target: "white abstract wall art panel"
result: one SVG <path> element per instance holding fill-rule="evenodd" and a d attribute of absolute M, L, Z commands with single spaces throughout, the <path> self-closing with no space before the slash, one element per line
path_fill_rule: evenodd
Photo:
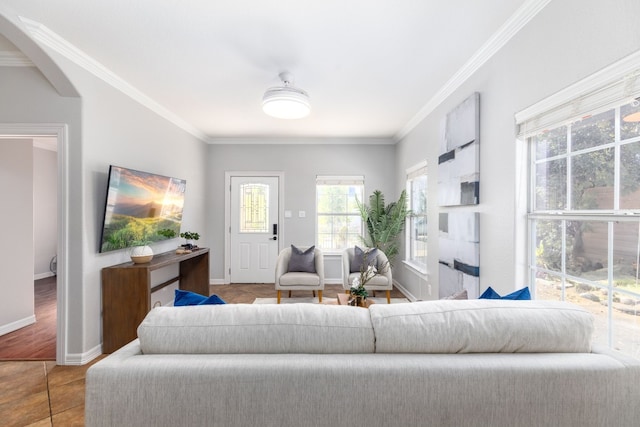
<path fill-rule="evenodd" d="M 439 297 L 442 298 L 466 289 L 470 300 L 479 297 L 479 212 L 448 212 L 439 214 Z"/>
<path fill-rule="evenodd" d="M 479 203 L 479 93 L 475 92 L 447 115 L 444 132 L 441 142 L 438 171 L 438 201 L 440 206 L 474 205 Z"/>

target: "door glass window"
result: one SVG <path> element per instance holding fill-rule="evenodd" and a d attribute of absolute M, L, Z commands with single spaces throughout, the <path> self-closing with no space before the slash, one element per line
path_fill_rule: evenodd
<path fill-rule="evenodd" d="M 268 233 L 269 215 L 269 186 L 261 183 L 248 183 L 240 185 L 240 207 L 239 212 L 240 216 L 239 227 L 241 233 Z"/>

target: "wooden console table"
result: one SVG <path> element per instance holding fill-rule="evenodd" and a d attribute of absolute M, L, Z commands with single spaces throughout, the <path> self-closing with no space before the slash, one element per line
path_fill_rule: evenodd
<path fill-rule="evenodd" d="M 111 353 L 133 340 L 137 338 L 137 328 L 151 308 L 151 294 L 178 281 L 180 289 L 192 291 L 209 297 L 209 248 L 200 248 L 188 254 L 177 254 L 173 251 L 155 255 L 150 262 L 141 264 L 129 262 L 108 267 L 102 269 L 102 322 L 103 342 L 102 349 L 103 353 Z M 151 282 L 151 272 L 155 270 L 179 263 L 179 276 L 152 287 Z"/>

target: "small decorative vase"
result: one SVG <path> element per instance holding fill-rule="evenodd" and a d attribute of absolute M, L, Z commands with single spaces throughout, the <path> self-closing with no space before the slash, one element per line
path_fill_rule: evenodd
<path fill-rule="evenodd" d="M 364 307 L 366 306 L 366 298 L 362 297 L 363 296 L 355 295 L 351 294 L 350 300 L 349 301 L 349 305 L 353 306 Z"/>
<path fill-rule="evenodd" d="M 133 247 L 130 254 L 131 259 L 135 264 L 141 263 L 145 263 L 150 262 L 153 257 L 153 252 L 150 247 L 145 245 L 146 246 L 141 246 Z"/>

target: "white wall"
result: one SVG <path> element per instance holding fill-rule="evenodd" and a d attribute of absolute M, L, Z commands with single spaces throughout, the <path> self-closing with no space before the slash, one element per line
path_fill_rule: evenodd
<path fill-rule="evenodd" d="M 211 277 L 216 282 L 223 280 L 224 254 L 224 187 L 225 171 L 284 171 L 284 210 L 291 210 L 294 214 L 292 218 L 286 219 L 284 224 L 280 226 L 283 247 L 293 244 L 300 245 L 309 245 L 315 243 L 315 181 L 317 175 L 364 175 L 366 199 L 375 190 L 383 191 L 388 201 L 396 200 L 399 193 L 394 188 L 394 179 L 393 168 L 395 153 L 395 145 L 366 144 L 338 145 L 315 145 L 304 144 L 260 145 L 257 139 L 256 144 L 224 145 L 209 145 L 207 158 L 208 176 L 207 196 L 208 200 L 207 219 L 207 234 L 210 238 L 212 254 L 211 259 Z M 325 257 L 326 280 L 341 280 L 340 258 L 336 256 Z M 301 210 L 306 212 L 306 218 L 299 218 L 296 213 Z"/>
<path fill-rule="evenodd" d="M 50 262 L 57 252 L 57 222 L 58 218 L 57 211 L 58 206 L 57 201 L 58 196 L 57 181 L 57 152 L 51 150 L 33 147 L 33 196 L 34 212 L 33 219 L 34 241 L 34 255 L 33 265 L 34 280 L 54 275 L 50 270 Z"/>
<path fill-rule="evenodd" d="M 506 293 L 525 285 L 523 267 L 517 263 L 525 247 L 524 237 L 515 233 L 516 221 L 522 221 L 516 215 L 516 154 L 514 114 L 528 106 L 593 73 L 640 48 L 640 27 L 638 23 L 640 4 L 637 0 L 618 0 L 610 3 L 597 0 L 566 0 L 552 2 L 543 10 L 499 52 L 469 79 L 398 144 L 396 169 L 398 189 L 404 186 L 404 170 L 421 159 L 427 158 L 429 168 L 428 255 L 429 280 L 433 290 L 432 295 L 428 295 L 426 282 L 420 279 L 404 266 L 394 272 L 396 278 L 416 296 L 423 299 L 438 298 L 438 213 L 469 208 L 441 208 L 437 206 L 437 161 L 441 123 L 447 113 L 475 91 L 480 92 L 480 204 L 477 208 L 480 213 L 480 291 L 492 286 L 500 293 Z"/>
<path fill-rule="evenodd" d="M 0 212 L 0 222 L 3 226 L 0 248 L 0 292 L 3 296 L 0 300 L 0 336 L 34 322 L 33 249 L 33 227 L 32 223 L 33 207 L 32 191 L 33 183 L 32 140 L 0 139 L 0 198 L 2 205 Z"/>
<path fill-rule="evenodd" d="M 76 86 L 82 97 L 82 158 L 80 199 L 76 201 L 82 209 L 82 221 L 73 228 L 83 234 L 77 242 L 83 250 L 82 277 L 76 289 L 82 293 L 82 303 L 77 307 L 82 310 L 76 314 L 82 323 L 82 352 L 95 351 L 101 342 L 101 283 L 100 272 L 103 267 L 129 261 L 129 255 L 127 250 L 98 254 L 108 175 L 108 168 L 110 164 L 186 179 L 187 185 L 183 217 L 183 229 L 205 229 L 204 209 L 206 144 L 197 139 L 81 68 L 60 57 L 58 62 Z M 174 249 L 177 241 L 172 240 L 151 246 L 156 253 Z"/>

